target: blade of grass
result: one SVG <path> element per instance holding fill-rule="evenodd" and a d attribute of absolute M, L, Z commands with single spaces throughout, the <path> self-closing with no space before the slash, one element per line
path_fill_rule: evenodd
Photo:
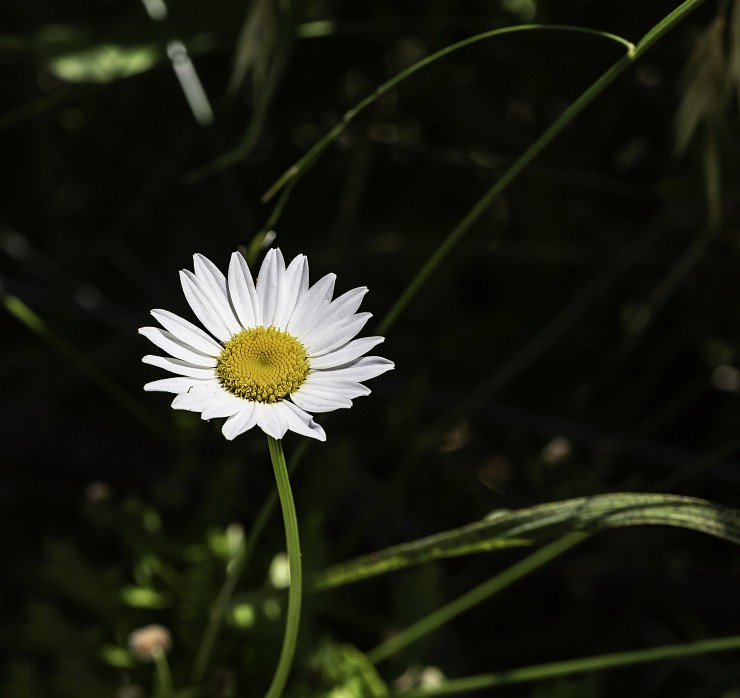
<path fill-rule="evenodd" d="M 519 510 L 495 512 L 481 521 L 406 543 L 394 546 L 335 565 L 320 573 L 310 584 L 312 592 L 329 589 L 435 560 L 504 549 L 510 547 L 545 543 L 564 533 L 584 532 L 590 535 L 613 528 L 643 525 L 658 525 L 673 526 L 701 532 L 740 545 L 740 510 L 728 508 L 700 499 L 676 495 L 636 493 L 611 493 L 541 504 Z"/>
<path fill-rule="evenodd" d="M 456 695 L 510 684 L 543 681 L 565 676 L 580 674 L 658 661 L 673 660 L 685 657 L 697 656 L 740 649 L 740 635 L 709 639 L 681 644 L 664 645 L 658 647 L 600 655 L 565 661 L 548 663 L 447 681 L 435 688 L 416 689 L 394 694 L 406 698 L 425 698 L 432 696 Z"/>
<path fill-rule="evenodd" d="M 387 640 L 367 654 L 368 661 L 375 664 L 387 658 L 461 614 L 557 557 L 589 537 L 587 533 L 576 532 L 567 534 L 531 554 L 523 560 L 464 594 L 448 604 L 438 609 Z"/>

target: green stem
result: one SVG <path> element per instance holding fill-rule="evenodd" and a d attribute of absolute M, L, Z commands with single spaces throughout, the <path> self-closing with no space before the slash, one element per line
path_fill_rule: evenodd
<path fill-rule="evenodd" d="M 286 626 L 283 644 L 278 665 L 266 698 L 278 698 L 282 695 L 292 664 L 298 636 L 302 596 L 302 575 L 301 558 L 298 523 L 286 464 L 281 441 L 268 436 L 268 445 L 276 479 L 278 493 L 283 514 L 290 571 L 290 582 Z"/>
<path fill-rule="evenodd" d="M 608 654 L 519 668 L 497 673 L 485 674 L 447 681 L 434 689 L 414 689 L 398 694 L 404 698 L 425 698 L 429 696 L 457 695 L 468 692 L 509 684 L 547 680 L 568 675 L 579 674 L 644 663 L 740 649 L 740 635 L 704 640 L 682 644 L 666 645 L 659 647 Z"/>
<path fill-rule="evenodd" d="M 557 557 L 587 538 L 590 534 L 579 532 L 573 532 L 563 536 L 533 553 L 523 560 L 471 590 L 412 625 L 393 636 L 367 654 L 368 661 L 378 663 L 443 625 L 474 606 Z"/>
<path fill-rule="evenodd" d="M 154 653 L 153 660 L 155 667 L 155 687 L 154 694 L 155 698 L 170 698 L 173 694 L 173 684 L 172 677 L 168 661 L 164 650 L 160 649 Z"/>

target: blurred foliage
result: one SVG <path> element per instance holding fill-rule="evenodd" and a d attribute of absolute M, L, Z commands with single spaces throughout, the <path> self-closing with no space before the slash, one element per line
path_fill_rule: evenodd
<path fill-rule="evenodd" d="M 175 275 L 199 251 L 223 266 L 232 250 L 249 246 L 275 210 L 260 198 L 344 113 L 381 84 L 433 51 L 485 30 L 530 21 L 590 27 L 635 41 L 679 3 L 443 0 L 428 3 L 319 0 L 84 2 L 8 0 L 0 9 L 0 131 L 7 180 L 0 193 L 0 285 L 7 307 L 34 313 L 2 312 L 1 409 L 4 535 L 0 691 L 4 698 L 151 696 L 152 668 L 131 656 L 127 635 L 139 627 L 158 622 L 172 631 L 171 669 L 184 698 L 210 608 L 274 483 L 263 437 L 253 432 L 227 444 L 215 425 L 169 409 L 166 399 L 140 391 L 154 373 L 138 361 L 146 349 L 136 332 L 156 306 L 189 316 Z M 360 555 L 478 521 L 491 511 L 628 489 L 673 492 L 738 506 L 740 279 L 739 2 L 705 2 L 603 93 L 498 199 L 402 315 L 382 348 L 398 369 L 374 383 L 371 398 L 325 420 L 329 441 L 310 445 L 293 478 L 307 574 Z M 455 677 L 594 654 L 740 632 L 739 561 L 731 544 L 683 531 L 643 528 L 605 533 L 374 668 L 365 656 L 383 640 L 522 558 L 516 549 L 438 562 L 306 598 L 292 695 L 374 696 Z M 336 271 L 339 291 L 366 284 L 371 290 L 365 305 L 379 320 L 441 241 L 510 163 L 598 76 L 623 54 L 622 46 L 591 36 L 522 33 L 476 44 L 431 65 L 366 109 L 290 192 L 274 229 L 285 256 L 307 253 L 313 278 Z M 216 697 L 263 695 L 283 639 L 283 594 L 270 582 L 270 565 L 285 544 L 278 517 L 271 518 L 247 562 L 198 695 Z M 740 689 L 737 659 L 727 654 L 496 690 L 499 696 L 731 696 Z M 285 438 L 289 457 L 299 440 Z"/>

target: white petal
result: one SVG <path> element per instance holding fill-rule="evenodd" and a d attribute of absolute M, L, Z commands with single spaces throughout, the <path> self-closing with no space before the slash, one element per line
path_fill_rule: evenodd
<path fill-rule="evenodd" d="M 222 346 L 215 340 L 200 328 L 177 315 L 168 311 L 155 309 L 150 312 L 161 325 L 175 336 L 181 341 L 191 346 L 195 349 L 211 356 L 218 356 L 222 350 Z"/>
<path fill-rule="evenodd" d="M 361 383 L 353 380 L 340 377 L 335 377 L 334 373 L 329 371 L 320 371 L 310 375 L 304 384 L 304 386 L 321 391 L 327 394 L 335 395 L 341 398 L 346 398 L 351 400 L 357 397 L 369 395 L 371 391 L 368 387 Z"/>
<path fill-rule="evenodd" d="M 318 318 L 316 318 L 315 323 L 324 326 L 330 325 L 342 320 L 348 319 L 355 314 L 368 290 L 367 287 L 358 287 L 343 294 L 332 301 L 329 306 L 324 309 Z"/>
<path fill-rule="evenodd" d="M 257 299 L 256 291 L 252 276 L 246 261 L 241 253 L 235 251 L 231 257 L 228 274 L 228 287 L 231 300 L 238 318 L 244 328 L 251 328 L 262 324 L 261 311 Z"/>
<path fill-rule="evenodd" d="M 180 340 L 171 333 L 154 327 L 145 327 L 139 329 L 139 333 L 146 337 L 154 344 L 174 357 L 188 362 L 192 364 L 207 367 L 215 367 L 217 362 L 215 357 L 206 355 L 201 352 L 194 350 L 191 346 Z"/>
<path fill-rule="evenodd" d="M 348 408 L 352 406 L 352 401 L 349 399 L 327 390 L 323 389 L 319 386 L 312 386 L 304 383 L 299 390 L 291 394 L 290 398 L 299 407 L 309 412 L 316 413 L 329 412 L 337 409 Z"/>
<path fill-rule="evenodd" d="M 257 425 L 267 434 L 275 439 L 282 439 L 288 428 L 288 424 L 287 420 L 283 415 L 279 403 L 270 404 L 266 403 L 256 403 Z"/>
<path fill-rule="evenodd" d="M 193 365 L 187 362 L 174 358 L 151 355 L 146 355 L 141 359 L 145 363 L 160 367 L 173 373 L 193 378 L 204 379 L 213 379 L 215 375 L 213 368 L 205 368 Z"/>
<path fill-rule="evenodd" d="M 173 409 L 179 409 L 194 412 L 202 412 L 203 408 L 208 400 L 201 395 L 188 393 L 181 393 L 176 396 L 172 402 L 171 405 Z"/>
<path fill-rule="evenodd" d="M 226 280 L 223 274 L 216 266 L 213 262 L 201 254 L 193 254 L 194 268 L 194 272 L 196 277 L 204 288 L 208 290 L 209 294 L 222 306 L 227 307 L 229 303 L 226 286 Z"/>
<path fill-rule="evenodd" d="M 332 297 L 336 278 L 336 274 L 327 274 L 306 291 L 299 299 L 294 312 L 287 325 L 287 332 L 300 339 L 305 330 L 312 327 L 314 318 L 328 306 Z"/>
<path fill-rule="evenodd" d="M 334 369 L 317 372 L 325 375 L 359 382 L 373 378 L 381 374 L 394 368 L 394 363 L 384 358 L 375 356 L 360 358 L 348 365 Z"/>
<path fill-rule="evenodd" d="M 258 301 L 262 309 L 262 325 L 268 327 L 272 325 L 278 303 L 278 297 L 285 280 L 285 264 L 282 254 L 279 249 L 270 249 L 267 254 L 261 266 L 257 280 L 256 289 Z"/>
<path fill-rule="evenodd" d="M 309 356 L 315 356 L 322 355 L 339 348 L 357 335 L 372 316 L 370 313 L 359 313 L 348 320 L 342 319 L 328 326 L 319 325 L 300 339 Z"/>
<path fill-rule="evenodd" d="M 244 405 L 241 410 L 225 421 L 222 427 L 222 433 L 228 440 L 232 440 L 237 436 L 255 426 L 257 416 L 256 403 L 244 401 Z"/>
<path fill-rule="evenodd" d="M 383 337 L 376 336 L 372 337 L 366 337 L 354 340 L 335 350 L 316 357 L 309 356 L 310 362 L 311 369 L 323 369 L 339 367 L 352 361 L 365 354 L 371 349 L 384 341 Z"/>
<path fill-rule="evenodd" d="M 326 435 L 322 427 L 316 423 L 310 415 L 294 404 L 288 401 L 282 401 L 280 404 L 282 415 L 286 420 L 289 430 L 302 435 L 322 441 L 326 441 Z"/>
<path fill-rule="evenodd" d="M 298 301 L 308 289 L 308 264 L 305 255 L 298 255 L 286 269 L 285 279 L 280 290 L 278 302 L 272 322 L 273 326 L 285 331 L 289 320 L 293 314 Z"/>
<path fill-rule="evenodd" d="M 219 311 L 211 297 L 203 290 L 194 274 L 184 269 L 180 274 L 180 278 L 184 294 L 191 308 L 206 329 L 217 338 L 223 342 L 227 341 L 234 334 L 224 322 Z"/>
<path fill-rule="evenodd" d="M 181 393 L 185 393 L 196 386 L 206 384 L 212 382 L 186 377 L 179 376 L 159 380 L 147 383 L 144 387 L 144 391 L 158 392 Z"/>
<path fill-rule="evenodd" d="M 220 395 L 214 396 L 203 410 L 201 415 L 202 419 L 207 420 L 215 418 L 230 417 L 243 409 L 246 401 L 239 398 L 223 390 Z"/>
<path fill-rule="evenodd" d="M 210 300 L 215 310 L 228 330 L 233 334 L 238 333 L 242 328 L 235 314 L 228 296 L 226 280 L 224 276 L 212 262 L 201 255 L 194 255 L 194 261 L 195 273 L 192 277 L 201 290 Z"/>

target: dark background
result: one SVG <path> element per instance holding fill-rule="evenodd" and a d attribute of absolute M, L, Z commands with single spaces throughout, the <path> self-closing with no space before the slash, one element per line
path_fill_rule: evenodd
<path fill-rule="evenodd" d="M 22 300 L 44 323 L 33 329 L 9 311 L 0 315 L 2 557 L 0 693 L 4 696 L 103 696 L 150 679 L 146 666 L 114 666 L 100 648 L 125 646 L 130 629 L 160 621 L 173 630 L 175 681 L 184 685 L 209 604 L 224 576 L 212 538 L 234 521 L 248 529 L 274 485 L 263 437 L 255 431 L 225 443 L 216 424 L 170 410 L 166 396 L 140 390 L 162 373 L 139 362 L 151 348 L 135 332 L 158 306 L 190 317 L 176 277 L 199 251 L 225 269 L 230 252 L 253 242 L 274 209 L 259 198 L 344 112 L 390 77 L 437 49 L 490 28 L 529 21 L 576 25 L 617 33 L 634 42 L 677 5 L 673 2 L 383 2 L 307 0 L 277 6 L 265 0 L 247 72 L 229 92 L 240 32 L 254 4 L 173 0 L 166 20 L 155 23 L 137 1 L 8 0 L 0 10 L 0 133 L 4 179 L 0 194 L 0 281 L 4 295 Z M 697 496 L 735 507 L 740 490 L 739 435 L 740 258 L 737 81 L 740 31 L 731 29 L 736 4 L 710 2 L 691 14 L 618 79 L 498 198 L 400 316 L 380 352 L 396 362 L 396 370 L 372 382 L 373 396 L 326 420 L 328 442 L 311 445 L 293 479 L 308 570 L 473 521 L 493 510 L 613 491 L 663 491 Z M 522 33 L 476 44 L 434 63 L 370 106 L 296 185 L 274 230 L 286 258 L 307 253 L 313 280 L 336 271 L 338 293 L 362 284 L 371 288 L 363 307 L 379 321 L 441 241 L 510 163 L 625 50 L 602 37 L 560 33 Z M 692 532 L 643 528 L 603 534 L 378 667 L 383 679 L 392 683 L 410 667 L 437 666 L 449 677 L 740 632 L 739 561 L 733 546 Z M 304 625 L 295 690 L 320 691 L 319 671 L 306 668 L 321 642 L 352 644 L 364 651 L 522 557 L 515 551 L 438 563 L 310 598 Z M 730 654 L 499 690 L 501 696 L 734 696 L 740 689 L 740 670 Z M 282 626 L 260 615 L 248 629 L 227 625 L 216 650 L 206 695 L 262 695 L 277 657 Z M 212 125 L 198 124 L 162 48 L 175 37 L 187 45 L 216 117 Z M 268 564 L 284 543 L 279 517 L 274 516 L 241 583 L 242 599 L 265 587 Z M 102 45 L 153 58 L 149 69 L 130 75 L 95 58 Z M 161 592 L 160 602 L 142 606 L 125 601 L 132 585 Z M 229 168 L 207 168 L 248 137 L 250 147 Z M 557 437 L 566 448 L 557 459 L 547 447 Z"/>

